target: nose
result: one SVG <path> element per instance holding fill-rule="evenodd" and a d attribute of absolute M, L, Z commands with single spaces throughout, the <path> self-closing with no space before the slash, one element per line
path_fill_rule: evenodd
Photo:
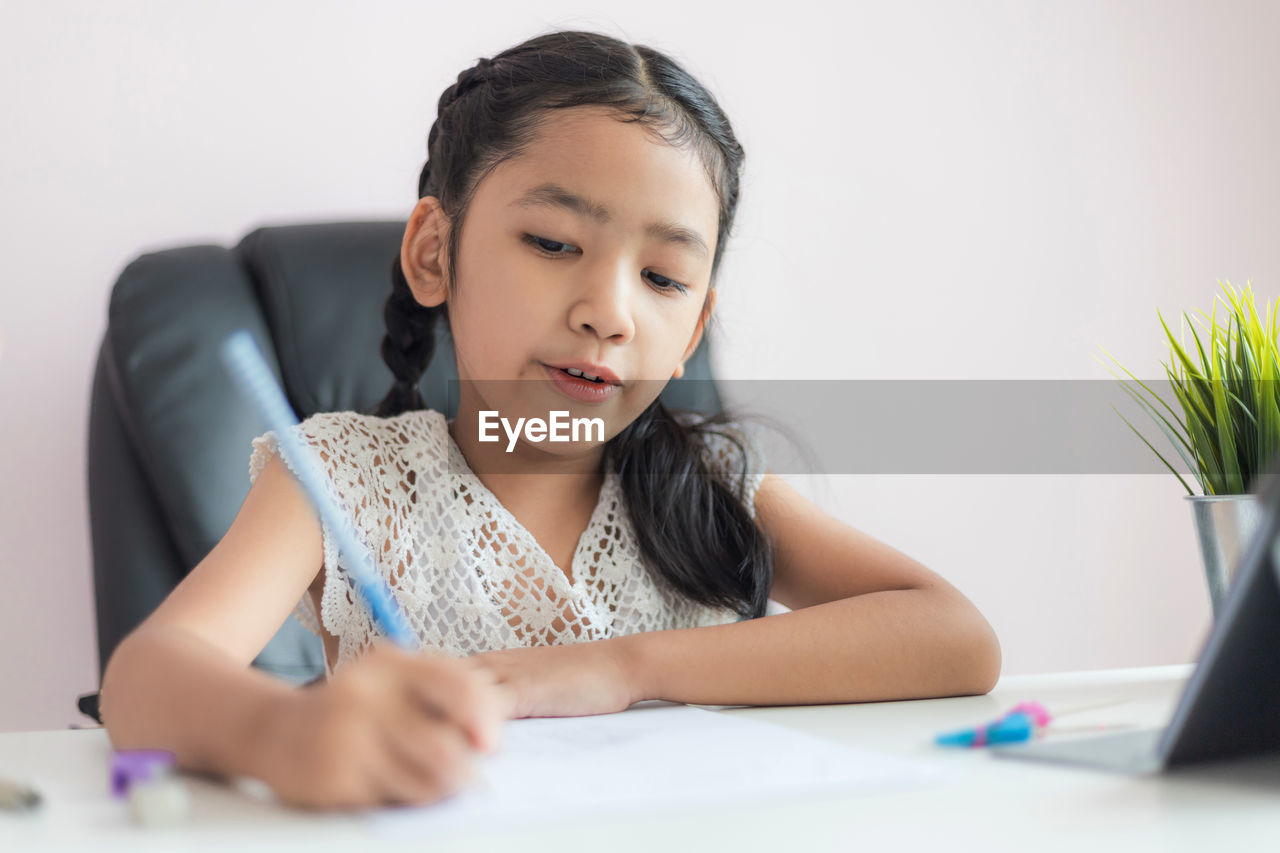
<path fill-rule="evenodd" d="M 616 262 L 606 264 L 602 263 L 581 270 L 582 278 L 569 311 L 569 324 L 574 331 L 582 330 L 614 343 L 627 343 L 635 336 L 635 326 L 630 301 L 633 291 L 632 277 L 639 275 L 628 270 L 626 264 Z"/>

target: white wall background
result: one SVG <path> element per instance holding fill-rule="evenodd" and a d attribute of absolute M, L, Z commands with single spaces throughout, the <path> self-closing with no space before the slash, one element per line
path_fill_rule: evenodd
<path fill-rule="evenodd" d="M 551 27 L 590 28 L 669 50 L 717 93 L 748 152 L 740 222 L 722 274 L 719 374 L 727 378 L 1109 378 L 1094 356 L 1100 343 L 1141 376 L 1158 376 L 1166 350 L 1155 314 L 1209 307 L 1219 279 L 1252 280 L 1260 302 L 1274 297 L 1280 278 L 1280 207 L 1278 6 L 1263 2 L 976 2 L 786 3 L 784 16 L 677 2 L 447 4 L 420 2 L 38 2 L 0 6 L 0 342 L 0 730 L 61 727 L 77 719 L 73 696 L 96 688 L 96 651 L 85 479 L 88 394 L 110 286 L 123 266 L 142 250 L 203 241 L 231 242 L 262 222 L 408 215 L 437 97 L 461 68 Z M 1172 476 L 1012 477 L 841 477 L 808 486 L 827 509 L 951 578 L 987 614 L 1003 640 L 1006 674 L 1192 661 L 1210 620 L 1189 511 Z"/>

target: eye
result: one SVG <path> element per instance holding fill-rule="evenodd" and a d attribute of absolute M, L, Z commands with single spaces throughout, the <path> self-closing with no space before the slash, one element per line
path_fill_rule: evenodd
<path fill-rule="evenodd" d="M 562 257 L 573 254 L 573 252 L 560 251 L 564 248 L 578 248 L 570 243 L 564 243 L 538 236 L 538 234 L 522 234 L 521 240 L 538 250 L 539 254 L 549 257 Z M 683 293 L 689 291 L 689 287 L 663 275 L 655 273 L 649 273 L 649 280 L 658 291 L 672 291 Z"/>
<path fill-rule="evenodd" d="M 526 233 L 522 236 L 522 240 L 548 256 L 562 256 L 573 253 L 564 249 L 577 250 L 576 246 Z"/>
<path fill-rule="evenodd" d="M 683 293 L 688 292 L 690 288 L 674 279 L 667 278 L 666 275 L 658 275 L 658 273 L 650 273 L 650 282 L 661 291 L 677 291 Z"/>

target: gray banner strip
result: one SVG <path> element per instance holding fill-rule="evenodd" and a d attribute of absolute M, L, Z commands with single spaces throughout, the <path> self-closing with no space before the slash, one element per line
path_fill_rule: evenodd
<path fill-rule="evenodd" d="M 1116 380 L 716 380 L 704 389 L 689 388 L 708 379 L 653 383 L 646 398 L 639 383 L 631 383 L 627 392 L 646 399 L 679 386 L 683 399 L 720 399 L 727 410 L 753 426 L 770 470 L 780 474 L 1171 474 L 1157 456 L 1121 419 L 1121 413 L 1194 488 L 1190 469 L 1152 416 Z M 568 409 L 577 417 L 593 416 L 613 405 L 580 404 L 558 395 L 547 383 L 472 383 L 490 400 L 521 399 L 521 414 L 543 407 Z M 1176 427 L 1184 416 L 1169 380 L 1141 380 L 1174 411 L 1170 412 L 1131 382 L 1125 384 L 1138 391 Z M 1267 394 L 1280 399 L 1275 382 L 1258 384 L 1248 401 Z M 1243 444 L 1259 445 L 1257 430 L 1243 433 Z M 455 406 L 460 388 L 451 381 L 450 398 Z M 1247 419 L 1233 403 L 1236 419 Z M 1247 448 L 1242 445 L 1237 456 L 1247 458 Z M 622 427 L 610 425 L 609 436 Z"/>

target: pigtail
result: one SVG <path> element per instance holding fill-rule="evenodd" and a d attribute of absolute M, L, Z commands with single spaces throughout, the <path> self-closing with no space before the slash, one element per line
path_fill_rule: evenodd
<path fill-rule="evenodd" d="M 439 309 L 422 305 L 416 301 L 409 287 L 398 255 L 391 265 L 392 292 L 385 301 L 383 315 L 387 330 L 381 343 L 381 355 L 394 377 L 393 386 L 376 407 L 373 413 L 380 417 L 390 417 L 406 411 L 426 408 L 417 384 L 434 354 L 436 314 Z"/>
<path fill-rule="evenodd" d="M 381 345 L 381 355 L 394 377 L 393 386 L 372 411 L 378 417 L 388 417 L 427 407 L 417 386 L 434 353 L 437 315 L 444 314 L 447 321 L 447 306 L 429 307 L 416 302 L 408 283 L 398 254 L 391 264 L 392 291 L 384 304 L 383 316 L 387 331 Z M 428 158 L 419 175 L 418 198 L 432 195 L 440 197 L 447 213 L 456 207 L 454 185 L 445 180 L 445 187 L 436 172 L 443 171 L 447 176 L 458 155 L 455 146 L 460 118 L 454 105 L 487 82 L 493 68 L 492 60 L 481 58 L 475 66 L 460 72 L 454 83 L 443 92 L 437 104 L 437 117 L 429 132 L 427 142 Z M 451 277 L 455 268 L 462 216 L 455 213 L 455 221 L 447 249 Z M 444 168 L 433 172 L 432 161 L 444 164 Z"/>
<path fill-rule="evenodd" d="M 685 425 L 657 399 L 649 408 L 608 443 L 607 449 L 619 478 L 640 550 L 654 573 L 685 597 L 703 604 L 735 610 L 746 619 L 764 615 L 773 578 L 772 553 L 763 531 L 749 513 L 744 502 L 748 452 L 734 432 L 714 429 L 730 420 L 724 412 Z M 715 433 L 729 439 L 743 455 L 736 483 L 725 482 L 711 472 L 702 453 L 704 433 Z"/>

